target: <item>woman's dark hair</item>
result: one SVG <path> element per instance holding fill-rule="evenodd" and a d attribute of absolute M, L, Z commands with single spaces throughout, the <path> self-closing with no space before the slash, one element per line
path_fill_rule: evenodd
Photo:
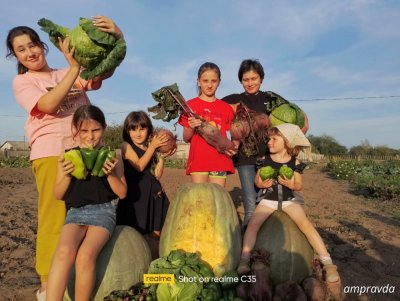
<path fill-rule="evenodd" d="M 128 143 L 132 143 L 129 133 L 130 130 L 134 130 L 138 128 L 139 127 L 148 129 L 148 135 L 147 140 L 153 135 L 154 129 L 151 121 L 147 113 L 143 111 L 133 111 L 128 114 L 124 121 L 123 128 L 123 140 Z"/>
<path fill-rule="evenodd" d="M 102 127 L 104 130 L 107 126 L 104 114 L 101 110 L 101 109 L 96 106 L 92 105 L 83 105 L 78 108 L 75 112 L 73 116 L 72 122 L 72 126 L 77 130 L 75 135 L 77 135 L 81 127 L 83 122 L 87 120 L 93 120 L 99 123 Z"/>
<path fill-rule="evenodd" d="M 243 60 L 239 68 L 238 75 L 239 81 L 242 82 L 243 74 L 250 71 L 253 71 L 259 74 L 259 75 L 262 81 L 263 80 L 265 75 L 264 72 L 263 66 L 261 64 L 258 60 L 249 59 Z"/>
<path fill-rule="evenodd" d="M 46 55 L 48 52 L 48 48 L 47 44 L 42 41 L 36 31 L 35 32 L 32 28 L 25 26 L 19 26 L 12 28 L 8 33 L 6 41 L 7 51 L 6 58 L 9 58 L 11 56 L 17 57 L 13 48 L 13 42 L 16 37 L 23 35 L 28 35 L 30 38 L 33 44 L 38 46 L 42 48 Z M 18 61 L 17 68 L 18 74 L 22 74 L 27 72 L 28 70 L 24 65 L 19 62 Z"/>
<path fill-rule="evenodd" d="M 221 72 L 218 66 L 214 63 L 210 62 L 207 62 L 203 64 L 199 67 L 198 73 L 198 77 L 196 78 L 200 79 L 201 75 L 206 71 L 208 70 L 212 70 L 216 72 L 218 76 L 219 80 L 221 80 Z M 199 96 L 201 93 L 200 89 L 197 85 L 198 93 Z"/>

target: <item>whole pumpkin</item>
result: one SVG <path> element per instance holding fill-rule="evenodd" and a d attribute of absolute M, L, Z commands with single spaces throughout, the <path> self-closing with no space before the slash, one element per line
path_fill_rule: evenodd
<path fill-rule="evenodd" d="M 295 281 L 299 283 L 306 277 L 312 275 L 312 263 L 314 251 L 305 236 L 287 214 L 282 211 L 275 211 L 263 224 L 258 233 L 256 243 L 254 249 L 264 249 L 271 253 L 270 264 L 272 280 L 275 285 L 291 280 Z"/>
<path fill-rule="evenodd" d="M 235 207 L 229 193 L 219 185 L 211 183 L 187 183 L 178 190 L 174 199 L 171 203 L 169 207 L 164 225 L 161 233 L 159 250 L 161 256 L 166 256 L 173 250 L 181 249 L 187 252 L 197 252 L 205 262 L 211 266 L 216 276 L 222 276 L 225 272 L 236 268 L 240 259 L 241 247 L 241 235 L 238 217 Z"/>
<path fill-rule="evenodd" d="M 127 290 L 133 285 L 143 280 L 143 274 L 147 272 L 151 259 L 151 255 L 149 247 L 142 235 L 134 229 L 128 226 L 117 226 L 114 231 L 110 239 L 104 247 L 97 259 L 96 266 L 96 281 L 92 296 L 94 301 L 101 301 L 114 290 Z M 65 301 L 75 300 L 74 294 L 75 272 L 73 267 L 64 297 Z"/>

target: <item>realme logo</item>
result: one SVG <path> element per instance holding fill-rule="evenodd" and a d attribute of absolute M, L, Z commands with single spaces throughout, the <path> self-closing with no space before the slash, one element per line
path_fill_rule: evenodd
<path fill-rule="evenodd" d="M 174 284 L 175 282 L 175 275 L 173 274 L 144 274 L 143 278 L 143 282 L 147 284 L 152 284 L 157 283 L 157 284 L 161 283 L 165 283 Z"/>

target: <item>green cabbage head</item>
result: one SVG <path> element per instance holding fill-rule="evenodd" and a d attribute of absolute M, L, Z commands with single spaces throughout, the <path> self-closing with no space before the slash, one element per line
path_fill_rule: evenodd
<path fill-rule="evenodd" d="M 79 25 L 71 30 L 56 24 L 49 20 L 42 18 L 37 22 L 41 29 L 49 34 L 50 41 L 59 49 L 58 37 L 65 38 L 68 36 L 70 37 L 70 48 L 75 47 L 74 57 L 79 64 L 86 69 L 80 74 L 83 79 L 89 79 L 100 76 L 112 71 L 120 65 L 126 54 L 126 42 L 122 39 L 117 39 L 111 34 L 101 31 L 93 24 L 91 19 L 84 18 L 80 18 Z"/>
<path fill-rule="evenodd" d="M 296 105 L 292 103 L 284 103 L 272 110 L 269 117 L 270 117 L 270 126 L 273 127 L 280 124 L 285 123 L 290 123 L 295 124 L 302 128 L 304 127 L 304 114 L 302 110 Z"/>
<path fill-rule="evenodd" d="M 294 173 L 294 172 L 290 167 L 286 165 L 282 165 L 279 170 L 279 176 L 280 176 L 285 179 L 289 180 L 293 177 Z"/>
<path fill-rule="evenodd" d="M 260 168 L 259 172 L 260 178 L 261 176 L 262 181 L 273 178 L 276 174 L 276 173 L 275 169 L 270 166 L 264 166 Z"/>

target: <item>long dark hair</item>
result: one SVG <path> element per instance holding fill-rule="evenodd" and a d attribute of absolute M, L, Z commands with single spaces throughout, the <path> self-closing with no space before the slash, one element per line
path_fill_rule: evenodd
<path fill-rule="evenodd" d="M 9 58 L 11 56 L 17 57 L 14 49 L 13 48 L 13 42 L 16 37 L 23 35 L 28 35 L 30 38 L 33 44 L 38 46 L 42 48 L 47 55 L 48 51 L 48 47 L 47 44 L 42 41 L 36 31 L 29 27 L 25 26 L 19 26 L 12 28 L 8 33 L 6 41 L 7 51 L 6 58 Z M 17 68 L 18 74 L 22 74 L 27 72 L 28 70 L 25 66 L 18 61 Z"/>
<path fill-rule="evenodd" d="M 150 136 L 151 137 L 152 137 L 154 130 L 152 123 L 147 113 L 143 111 L 134 111 L 129 113 L 125 119 L 123 126 L 123 140 L 128 143 L 132 143 L 129 133 L 130 130 L 134 130 L 139 127 L 148 129 L 148 135 L 146 140 L 148 140 Z"/>

